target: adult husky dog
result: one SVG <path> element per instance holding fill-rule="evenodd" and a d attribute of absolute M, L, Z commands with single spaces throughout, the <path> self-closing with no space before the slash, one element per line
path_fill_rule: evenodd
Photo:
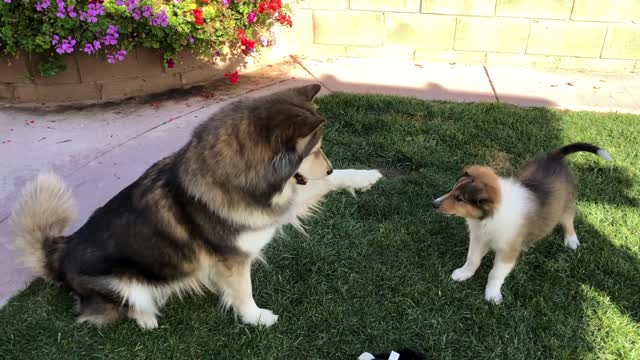
<path fill-rule="evenodd" d="M 223 108 L 195 129 L 189 142 L 175 153 L 155 163 L 138 179 L 93 213 L 86 223 L 73 234 L 64 237 L 63 232 L 72 219 L 73 208 L 69 188 L 53 173 L 43 173 L 27 185 L 15 213 L 16 247 L 36 276 L 62 283 L 73 291 L 79 321 L 100 325 L 111 324 L 128 315 L 143 329 L 156 328 L 159 309 L 172 294 L 193 291 L 199 292 L 205 288 L 220 290 L 222 305 L 235 309 L 244 323 L 270 326 L 278 320 L 271 310 L 259 308 L 253 299 L 250 273 L 251 265 L 281 226 L 288 224 L 299 225 L 299 219 L 309 215 L 326 193 L 335 190 L 366 190 L 382 177 L 377 170 L 334 170 L 321 149 L 324 119 L 318 113 L 312 101 L 321 88 L 318 84 L 289 89 L 263 97 L 238 101 Z"/>

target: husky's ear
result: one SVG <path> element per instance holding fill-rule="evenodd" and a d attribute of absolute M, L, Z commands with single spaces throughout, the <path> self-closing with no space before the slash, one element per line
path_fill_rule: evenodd
<path fill-rule="evenodd" d="M 298 93 L 304 97 L 307 101 L 311 102 L 319 92 L 321 90 L 321 86 L 318 84 L 309 84 L 311 85 L 302 86 L 294 89 L 295 92 Z"/>
<path fill-rule="evenodd" d="M 272 161 L 272 168 L 274 173 L 278 179 L 287 179 L 294 175 L 300 165 L 302 160 L 301 156 L 297 153 L 291 152 L 281 152 L 274 157 Z"/>
<path fill-rule="evenodd" d="M 312 140 L 316 140 L 322 137 L 322 125 L 324 124 L 324 120 L 320 120 L 312 124 L 306 129 L 298 134 L 296 144 L 296 149 L 299 153 L 303 153 L 307 152 L 309 146 Z M 317 141 L 313 141 L 314 145 Z M 311 129 L 310 133 L 308 129 Z"/>

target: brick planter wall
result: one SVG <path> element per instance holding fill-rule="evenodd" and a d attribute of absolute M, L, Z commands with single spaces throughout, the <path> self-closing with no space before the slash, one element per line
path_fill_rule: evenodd
<path fill-rule="evenodd" d="M 286 40 L 291 51 L 300 55 L 393 58 L 414 61 L 526 66 L 625 73 L 640 72 L 640 0 L 302 0 L 296 7 L 293 18 L 295 31 L 290 32 Z"/>
<path fill-rule="evenodd" d="M 239 65 L 239 61 L 232 60 L 222 65 L 214 65 L 197 58 L 189 53 L 180 54 L 173 69 L 165 68 L 161 55 L 145 48 L 130 52 L 122 63 L 108 64 L 104 59 L 80 54 L 64 57 L 63 61 L 67 67 L 66 70 L 52 77 L 44 78 L 37 75 L 36 59 L 24 54 L 12 59 L 0 59 L 0 102 L 11 103 L 55 103 L 100 102 L 112 101 L 130 97 L 162 92 L 171 89 L 186 88 L 223 77 L 224 73 Z"/>

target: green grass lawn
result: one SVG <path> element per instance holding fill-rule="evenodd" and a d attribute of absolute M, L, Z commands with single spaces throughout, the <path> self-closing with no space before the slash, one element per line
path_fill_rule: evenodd
<path fill-rule="evenodd" d="M 256 302 L 280 315 L 279 323 L 268 329 L 244 326 L 217 311 L 215 294 L 174 299 L 164 308 L 159 329 L 144 333 L 130 320 L 115 328 L 97 329 L 75 323 L 67 290 L 38 281 L 10 301 L 0 312 L 0 359 L 90 358 L 157 359 L 181 358 L 238 359 L 355 359 L 362 351 L 384 351 L 411 345 L 429 353 L 433 359 L 603 359 L 640 358 L 640 179 L 640 116 L 528 109 L 498 104 L 457 104 L 390 97 L 335 94 L 319 99 L 320 108 L 328 120 L 325 147 L 336 168 L 380 168 L 388 177 L 354 200 L 347 192 L 330 195 L 320 215 L 308 223 L 308 238 L 290 228 L 265 251 L 269 266 L 257 265 L 253 276 Z M 589 153 L 573 154 L 570 163 L 578 181 L 578 214 L 575 227 L 582 244 L 576 253 L 564 247 L 559 229 L 525 254 L 502 288 L 506 300 L 499 306 L 486 304 L 482 295 L 492 258 L 487 257 L 473 279 L 461 284 L 449 280 L 450 273 L 465 262 L 468 238 L 463 220 L 440 216 L 431 207 L 430 202 L 450 188 L 464 165 L 474 163 L 494 165 L 502 175 L 511 175 L 528 159 L 553 148 L 575 141 L 589 141 L 607 149 L 615 160 L 608 163 Z"/>

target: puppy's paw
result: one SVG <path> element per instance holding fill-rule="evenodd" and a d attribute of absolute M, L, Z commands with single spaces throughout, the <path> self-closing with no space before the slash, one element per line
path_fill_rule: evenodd
<path fill-rule="evenodd" d="M 151 313 L 135 313 L 134 318 L 139 327 L 145 330 L 150 330 L 154 329 L 158 327 L 158 323 L 157 319 L 155 315 Z"/>
<path fill-rule="evenodd" d="M 256 326 L 261 325 L 268 327 L 276 323 L 278 319 L 278 315 L 275 315 L 271 310 L 265 309 L 257 308 L 241 316 L 244 323 Z"/>
<path fill-rule="evenodd" d="M 576 234 L 573 235 L 564 237 L 564 245 L 569 248 L 573 250 L 576 250 L 580 244 Z"/>
<path fill-rule="evenodd" d="M 501 303 L 503 299 L 500 289 L 491 289 L 487 288 L 485 291 L 485 300 L 489 302 L 489 303 L 496 304 L 496 305 Z"/>
<path fill-rule="evenodd" d="M 463 267 L 456 269 L 451 275 L 451 279 L 455 281 L 460 282 L 467 280 L 473 276 L 475 272 L 468 269 L 463 266 Z"/>

